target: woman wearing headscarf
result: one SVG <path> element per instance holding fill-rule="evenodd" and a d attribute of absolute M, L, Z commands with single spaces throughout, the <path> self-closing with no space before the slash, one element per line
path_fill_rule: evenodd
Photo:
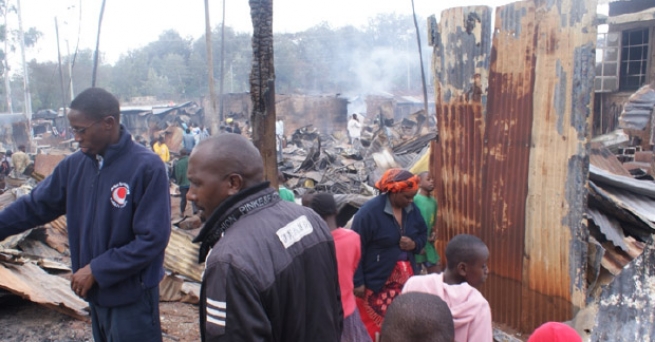
<path fill-rule="evenodd" d="M 360 314 L 370 336 L 375 341 L 388 307 L 396 296 L 400 294 L 403 286 L 409 277 L 413 276 L 416 266 L 413 254 L 419 254 L 427 239 L 427 227 L 418 209 L 412 202 L 419 188 L 419 178 L 408 171 L 400 169 L 388 169 L 375 185 L 381 194 L 368 202 L 355 215 L 352 226 L 354 231 L 360 235 L 361 243 L 361 259 L 354 278 L 355 293 Z"/>

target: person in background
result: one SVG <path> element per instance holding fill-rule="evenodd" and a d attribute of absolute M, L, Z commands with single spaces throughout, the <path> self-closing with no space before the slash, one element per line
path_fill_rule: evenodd
<path fill-rule="evenodd" d="M 168 163 L 170 160 L 170 155 L 168 147 L 165 142 L 165 140 L 163 136 L 159 136 L 157 140 L 154 144 L 153 146 L 153 150 L 160 158 L 164 163 Z"/>
<path fill-rule="evenodd" d="M 359 144 L 359 142 L 361 134 L 361 124 L 356 114 L 353 113 L 350 120 L 348 122 L 347 128 L 350 139 L 350 143 L 354 148 L 356 144 Z"/>
<path fill-rule="evenodd" d="M 27 167 L 31 162 L 30 157 L 26 154 L 26 145 L 20 145 L 17 152 L 13 153 L 11 157 L 12 163 L 14 169 L 16 174 L 22 175 Z"/>
<path fill-rule="evenodd" d="M 285 187 L 284 183 L 286 180 L 284 175 L 279 169 L 278 171 L 278 180 L 279 192 L 280 198 L 286 201 L 293 202 L 295 203 L 295 196 L 293 192 Z"/>
<path fill-rule="evenodd" d="M 343 315 L 340 298 L 335 246 L 327 224 L 311 209 L 282 201 L 275 190 L 264 179 L 264 165 L 260 153 L 246 137 L 234 134 L 222 134 L 203 141 L 192 152 L 189 161 L 188 176 L 191 186 L 186 198 L 196 203 L 206 221 L 204 226 L 194 241 L 199 243 L 199 262 L 205 262 L 200 301 L 200 326 L 202 341 L 239 341 L 336 342 L 341 335 Z"/>
<path fill-rule="evenodd" d="M 381 331 L 381 337 L 380 342 L 454 342 L 455 340 L 453 317 L 447 305 L 440 297 L 431 294 L 415 292 L 411 292 L 402 294 L 395 299 L 388 309 Z"/>
<path fill-rule="evenodd" d="M 408 280 L 403 289 L 403 293 L 414 292 L 422 292 L 437 295 L 445 301 L 450 309 L 454 320 L 456 341 L 493 341 L 491 311 L 488 302 L 476 288 L 482 285 L 486 279 L 489 271 L 487 265 L 489 257 L 489 250 L 483 241 L 473 235 L 461 234 L 454 237 L 447 245 L 446 252 L 447 267 L 444 273 L 413 276 Z"/>
<path fill-rule="evenodd" d="M 238 123 L 234 121 L 232 123 L 232 133 L 239 134 L 239 135 L 243 133 L 242 132 L 240 128 Z"/>
<path fill-rule="evenodd" d="M 189 190 L 190 183 L 187 177 L 188 163 L 189 155 L 189 151 L 184 147 L 180 152 L 180 157 L 176 163 L 174 167 L 174 179 L 176 183 L 179 187 L 181 195 L 180 204 L 180 217 L 185 217 L 186 206 L 187 204 L 187 200 L 186 196 Z M 194 203 L 191 201 L 194 216 L 197 212 L 197 210 Z"/>
<path fill-rule="evenodd" d="M 164 165 L 156 155 L 133 141 L 131 135 L 120 122 L 119 102 L 113 95 L 101 88 L 90 88 L 80 93 L 71 103 L 67 117 L 80 150 L 67 157 L 56 166 L 51 175 L 40 182 L 28 196 L 22 196 L 0 212 L 0 241 L 7 237 L 47 223 L 66 213 L 72 273 L 70 284 L 72 291 L 89 303 L 93 337 L 96 342 L 115 341 L 162 342 L 159 309 L 159 284 L 164 275 L 163 260 L 171 229 L 170 212 L 170 197 Z"/>
<path fill-rule="evenodd" d="M 432 177 L 428 171 L 419 173 L 419 191 L 414 198 L 414 202 L 420 211 L 427 225 L 428 241 L 420 254 L 415 255 L 417 265 L 423 265 L 426 269 L 428 273 L 436 273 L 441 272 L 440 262 L 440 258 L 435 248 L 434 243 L 437 235 L 433 232 L 437 210 L 437 203 L 431 194 L 434 189 L 434 183 Z"/>
<path fill-rule="evenodd" d="M 206 139 L 210 137 L 210 134 L 207 128 L 203 125 L 201 125 L 200 128 L 199 140 L 201 141 Z"/>
<path fill-rule="evenodd" d="M 195 134 L 192 134 L 191 129 L 187 128 L 184 135 L 183 136 L 183 148 L 189 151 L 192 151 L 196 144 Z"/>
<path fill-rule="evenodd" d="M 306 207 L 310 207 L 313 196 L 317 193 L 315 189 L 309 189 L 302 195 L 301 200 L 301 205 Z"/>
<path fill-rule="evenodd" d="M 2 162 L 0 162 L 0 175 L 4 176 L 8 176 L 10 174 L 11 170 L 11 166 L 10 166 L 8 161 L 6 160 L 2 160 Z"/>
<path fill-rule="evenodd" d="M 378 334 L 388 306 L 401 291 L 403 286 L 416 267 L 414 256 L 422 250 L 427 239 L 427 227 L 417 207 L 412 202 L 418 190 L 419 178 L 408 171 L 399 169 L 388 169 L 375 185 L 381 194 L 364 204 L 353 218 L 352 229 L 360 235 L 362 253 L 362 257 L 354 279 L 354 292 L 357 297 L 357 305 L 370 337 L 375 341 Z"/>
<path fill-rule="evenodd" d="M 4 155 L 0 161 L 7 161 L 11 167 L 12 163 L 11 165 L 11 159 L 13 152 L 11 150 L 7 150 Z"/>
<path fill-rule="evenodd" d="M 370 342 L 371 340 L 364 326 L 358 311 L 354 294 L 353 278 L 361 256 L 360 239 L 358 234 L 351 230 L 338 227 L 336 222 L 337 208 L 333 195 L 328 193 L 316 193 L 311 197 L 310 207 L 324 219 L 331 231 L 334 241 L 336 252 L 339 276 L 339 281 L 341 293 L 341 299 L 344 315 L 343 331 L 341 337 L 340 342 Z"/>
<path fill-rule="evenodd" d="M 194 140 L 194 146 L 198 144 L 200 141 L 201 130 L 197 123 L 193 122 L 195 123 L 191 123 L 191 133 L 193 134 Z"/>
<path fill-rule="evenodd" d="M 226 119 L 225 132 L 228 133 L 233 133 L 232 124 L 233 120 L 232 118 L 228 118 Z"/>
<path fill-rule="evenodd" d="M 558 322 L 547 322 L 542 325 L 533 332 L 529 337 L 528 342 L 582 342 L 582 339 L 578 333 L 571 327 L 566 324 Z"/>

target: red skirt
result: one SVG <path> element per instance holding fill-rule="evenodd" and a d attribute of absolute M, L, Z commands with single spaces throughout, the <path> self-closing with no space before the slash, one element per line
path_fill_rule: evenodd
<path fill-rule="evenodd" d="M 365 298 L 356 298 L 357 305 L 363 322 L 372 340 L 377 342 L 376 335 L 379 335 L 382 323 L 388 307 L 395 298 L 400 294 L 405 283 L 413 274 L 413 270 L 410 261 L 398 261 L 395 266 L 391 274 L 380 291 L 376 293 L 369 289 L 366 289 Z"/>

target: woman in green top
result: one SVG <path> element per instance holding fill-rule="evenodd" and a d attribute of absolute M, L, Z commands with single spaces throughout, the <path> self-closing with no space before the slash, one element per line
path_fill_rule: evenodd
<path fill-rule="evenodd" d="M 420 180 L 418 193 L 414 196 L 414 202 L 419 209 L 423 217 L 428 228 L 427 232 L 428 236 L 428 241 L 421 253 L 415 255 L 417 265 L 424 265 L 429 273 L 436 273 L 441 272 L 440 258 L 434 246 L 436 235 L 433 230 L 435 222 L 437 210 L 437 203 L 431 193 L 434 189 L 434 185 L 432 177 L 428 171 L 424 171 L 418 175 Z"/>

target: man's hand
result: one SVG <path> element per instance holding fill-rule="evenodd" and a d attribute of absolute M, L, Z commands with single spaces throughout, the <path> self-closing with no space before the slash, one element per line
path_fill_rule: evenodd
<path fill-rule="evenodd" d="M 95 283 L 95 279 L 91 271 L 90 263 L 76 272 L 72 275 L 71 284 L 71 288 L 78 296 L 82 298 L 86 298 L 88 291 L 92 288 Z"/>
<path fill-rule="evenodd" d="M 362 286 L 356 287 L 353 290 L 354 295 L 359 298 L 362 298 L 362 300 L 365 296 L 366 290 L 365 285 L 360 285 Z"/>
<path fill-rule="evenodd" d="M 416 248 L 416 244 L 415 243 L 412 239 L 406 236 L 402 236 L 399 243 L 401 250 L 408 251 L 412 251 Z"/>

